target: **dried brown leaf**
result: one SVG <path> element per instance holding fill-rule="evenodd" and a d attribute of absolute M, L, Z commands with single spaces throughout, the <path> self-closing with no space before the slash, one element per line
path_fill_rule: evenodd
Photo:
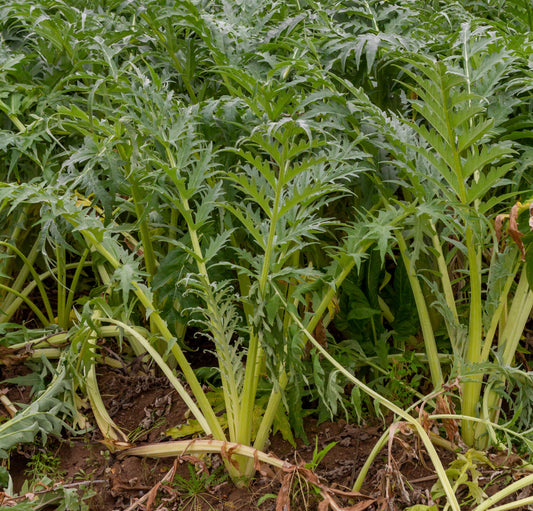
<path fill-rule="evenodd" d="M 9 367 L 22 364 L 28 359 L 29 353 L 21 353 L 8 347 L 0 346 L 0 365 L 5 365 L 3 366 Z"/>
<path fill-rule="evenodd" d="M 327 340 L 326 329 L 324 326 L 323 321 L 324 320 L 320 319 L 315 328 L 314 332 L 314 336 L 317 342 L 323 347 L 327 347 Z"/>
<path fill-rule="evenodd" d="M 500 243 L 502 238 L 502 233 L 503 221 L 507 219 L 509 215 L 505 214 L 501 214 L 497 216 L 495 220 L 495 230 L 496 236 L 498 243 Z"/>
<path fill-rule="evenodd" d="M 232 459 L 232 457 L 234 450 L 240 446 L 241 444 L 232 445 L 228 449 L 225 441 L 223 445 L 222 445 L 220 454 L 222 458 L 227 460 L 230 463 L 237 469 L 239 468 L 238 462 L 234 459 Z"/>
<path fill-rule="evenodd" d="M 276 476 L 275 475 L 273 471 L 268 465 L 264 464 L 261 463 L 258 458 L 258 451 L 254 449 L 254 469 L 258 472 L 264 477 L 268 477 L 272 478 Z"/>
<path fill-rule="evenodd" d="M 519 206 L 521 205 L 518 201 L 512 208 L 509 217 L 509 227 L 508 231 L 511 237 L 518 247 L 520 251 L 522 261 L 525 261 L 525 250 L 524 245 L 522 241 L 523 233 L 520 232 L 518 228 L 518 218 Z"/>
<path fill-rule="evenodd" d="M 342 511 L 363 511 L 373 505 L 376 501 L 375 499 L 371 499 L 371 500 L 362 501 L 352 506 L 344 508 L 342 508 Z"/>
<path fill-rule="evenodd" d="M 455 408 L 450 396 L 446 395 L 438 395 L 436 398 L 436 414 L 454 415 L 455 411 Z M 457 420 L 453 419 L 444 419 L 442 420 L 446 433 L 447 439 L 453 444 L 455 443 L 455 439 L 459 436 Z"/>
<path fill-rule="evenodd" d="M 293 475 L 292 471 L 285 474 L 282 480 L 282 484 L 276 500 L 276 511 L 290 511 L 290 491 Z"/>
<path fill-rule="evenodd" d="M 422 407 L 418 409 L 419 415 L 419 421 L 426 433 L 429 433 L 431 428 L 433 427 L 434 423 L 433 421 L 429 419 L 429 415 Z"/>

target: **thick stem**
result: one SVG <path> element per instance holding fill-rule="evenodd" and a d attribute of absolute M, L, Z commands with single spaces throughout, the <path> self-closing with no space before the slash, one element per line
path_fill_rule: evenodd
<path fill-rule="evenodd" d="M 479 363 L 481 359 L 482 345 L 482 310 L 481 287 L 481 256 L 479 248 L 476 246 L 473 233 L 471 228 L 467 228 L 466 237 L 466 241 L 469 265 L 470 285 L 470 299 L 469 332 L 466 356 L 467 363 L 472 364 Z M 463 414 L 470 417 L 477 417 L 476 409 L 480 399 L 482 380 L 482 374 L 469 375 L 469 381 L 464 382 L 462 404 L 461 408 Z M 473 447 L 475 443 L 475 429 L 472 421 L 462 421 L 462 437 L 466 444 Z"/>
<path fill-rule="evenodd" d="M 503 365 L 508 367 L 512 364 L 519 343 L 526 324 L 530 316 L 533 305 L 533 292 L 530 290 L 525 270 L 523 271 L 518 284 L 513 300 L 509 314 L 512 320 L 507 323 L 505 329 L 500 334 L 498 352 Z M 499 394 L 491 389 L 495 386 L 505 383 L 505 379 L 501 377 L 491 382 L 489 394 L 485 398 L 486 401 L 485 408 L 489 415 L 486 418 L 493 422 L 497 422 L 501 409 L 501 398 Z M 485 448 L 488 442 L 487 429 L 485 425 L 481 423 L 476 426 L 475 436 L 480 442 L 479 446 Z"/>
<path fill-rule="evenodd" d="M 26 280 L 32 269 L 39 252 L 39 240 L 37 239 L 34 243 L 30 251 L 27 256 L 23 266 L 17 274 L 17 277 L 14 282 L 10 288 L 16 291 L 20 291 L 23 287 Z M 2 306 L 2 310 L 9 308 L 12 304 L 14 299 L 12 296 L 8 296 L 3 299 Z M 53 313 L 50 317 L 50 323 L 53 319 Z"/>
<path fill-rule="evenodd" d="M 77 264 L 75 272 L 71 282 L 66 304 L 66 310 L 69 315 L 72 308 L 75 296 L 76 289 L 78 284 L 81 273 L 85 265 L 85 262 L 91 250 L 87 249 L 83 252 L 82 256 Z M 67 264 L 66 268 L 69 266 Z"/>
<path fill-rule="evenodd" d="M 402 234 L 398 232 L 397 239 L 399 248 L 403 260 L 414 297 L 420 322 L 426 350 L 428 358 L 428 362 L 433 384 L 435 390 L 439 389 L 443 383 L 442 369 L 440 363 L 439 355 L 429 313 L 423 292 L 419 281 L 414 271 L 413 265 L 408 256 L 406 244 Z"/>
<path fill-rule="evenodd" d="M 16 254 L 21 259 L 24 264 L 23 270 L 19 274 L 19 278 L 17 278 L 17 282 L 13 285 L 13 289 L 20 291 L 20 286 L 26 279 L 28 272 L 31 273 L 33 280 L 38 288 L 48 316 L 49 321 L 53 323 L 54 316 L 51 305 L 46 292 L 41 278 L 38 274 L 33 265 L 37 256 L 39 244 L 37 239 L 27 257 L 15 246 L 11 244 L 0 241 L 0 245 L 7 247 L 12 252 Z M 9 304 L 13 303 L 12 299 Z"/>
<path fill-rule="evenodd" d="M 515 279 L 520 263 L 517 263 L 510 275 L 508 277 L 499 298 L 499 302 L 498 306 L 493 314 L 488 331 L 486 332 L 480 362 L 484 362 L 488 359 L 496 331 L 499 327 L 500 332 L 505 330 L 503 316 L 508 304 L 508 296 Z"/>
<path fill-rule="evenodd" d="M 100 430 L 105 440 L 119 441 L 128 442 L 128 438 L 113 421 L 107 412 L 100 393 L 97 381 L 96 372 L 96 363 L 94 356 L 97 346 L 96 342 L 97 337 L 94 331 L 88 331 L 86 335 L 86 341 L 92 354 L 87 371 L 83 380 L 86 394 L 89 399 L 94 416 Z"/>
<path fill-rule="evenodd" d="M 66 273 L 66 254 L 64 246 L 56 245 L 56 252 L 57 276 L 57 324 L 64 330 L 68 329 L 68 313 L 66 310 L 67 290 Z"/>

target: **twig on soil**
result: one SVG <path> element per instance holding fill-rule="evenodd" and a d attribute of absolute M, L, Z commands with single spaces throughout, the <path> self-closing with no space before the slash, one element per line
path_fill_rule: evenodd
<path fill-rule="evenodd" d="M 5 394 L 6 394 L 8 390 L 7 389 L 3 389 L 1 390 L 0 391 L 0 401 L 4 406 L 8 412 L 11 417 L 13 417 L 17 413 L 17 409 Z"/>
<path fill-rule="evenodd" d="M 5 505 L 15 504 L 25 500 L 33 500 L 37 496 L 46 494 L 57 490 L 61 488 L 66 489 L 79 487 L 85 485 L 102 484 L 108 482 L 105 480 L 91 480 L 89 481 L 81 481 L 73 483 L 69 483 L 65 484 L 61 483 L 56 483 L 49 487 L 45 486 L 45 489 L 37 491 L 33 491 L 22 495 L 12 497 L 2 492 L 0 494 L 0 504 Z M 44 486 L 43 483 L 36 483 L 39 485 Z"/>

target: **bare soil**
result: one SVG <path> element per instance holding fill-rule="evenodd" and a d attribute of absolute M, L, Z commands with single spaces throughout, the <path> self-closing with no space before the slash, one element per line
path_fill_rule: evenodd
<path fill-rule="evenodd" d="M 316 468 L 315 473 L 321 483 L 331 489 L 330 495 L 338 505 L 353 511 L 369 511 L 403 509 L 411 505 L 430 503 L 430 489 L 437 480 L 428 457 L 412 435 L 396 435 L 390 458 L 386 448 L 376 458 L 359 496 L 342 495 L 343 491 L 349 492 L 361 468 L 383 431 L 383 424 L 379 423 L 358 426 L 341 420 L 319 424 L 312 418 L 306 421 L 307 444 L 299 441 L 295 449 L 278 434 L 271 439 L 270 452 L 300 469 L 290 472 L 258 474 L 249 487 L 237 489 L 224 475 L 221 459 L 217 455 L 201 460 L 192 458 L 155 460 L 127 457 L 121 459 L 111 452 L 96 429 L 82 436 L 50 439 L 45 448 L 47 452 L 53 452 L 60 461 L 58 477 L 64 484 L 86 484 L 97 493 L 90 499 L 90 509 L 95 511 L 130 510 L 208 510 L 275 511 L 317 509 L 322 499 L 309 482 L 310 474 L 303 469 L 305 463 L 312 460 L 314 450 L 321 450 L 333 442 L 337 442 Z M 158 377 L 141 371 L 119 370 L 100 367 L 98 380 L 107 410 L 119 427 L 137 444 L 167 441 L 167 429 L 185 422 L 187 408 L 164 377 Z M 493 469 L 485 466 L 479 484 L 489 495 L 525 474 L 515 468 L 521 461 L 516 455 L 491 455 L 497 467 Z M 15 491 L 19 492 L 25 479 L 28 462 L 41 447 L 34 445 L 21 446 L 10 457 L 10 472 L 14 480 Z M 8 395 L 13 402 L 26 402 L 29 398 L 28 388 L 10 385 Z M 191 480 L 190 462 L 194 463 L 195 480 L 206 483 L 193 491 L 182 482 Z M 443 450 L 439 452 L 445 465 L 456 459 L 453 453 Z M 174 484 L 162 480 L 175 470 Z M 510 501 L 527 496 L 533 489 L 527 489 L 518 496 L 514 496 Z M 470 505 L 466 500 L 463 509 L 469 509 Z M 466 487 L 458 495 L 466 496 Z M 24 372 L 23 366 L 19 366 L 18 372 Z"/>

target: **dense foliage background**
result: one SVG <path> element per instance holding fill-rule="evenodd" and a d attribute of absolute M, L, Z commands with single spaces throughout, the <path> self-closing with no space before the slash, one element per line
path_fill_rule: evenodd
<path fill-rule="evenodd" d="M 423 395 L 435 414 L 457 414 L 465 444 L 481 448 L 507 441 L 530 450 L 533 391 L 530 347 L 521 343 L 533 303 L 533 271 L 530 226 L 532 170 L 533 9 L 529 1 L 297 1 L 162 1 L 5 0 L 0 8 L 0 171 L 1 181 L 0 324 L 3 361 L 30 352 L 37 378 L 34 403 L 0 426 L 0 447 L 5 456 L 11 447 L 49 433 L 86 425 L 80 398 L 87 395 L 101 433 L 112 442 L 128 441 L 102 409 L 95 366 L 101 360 L 102 338 L 126 361 L 138 355 L 163 369 L 192 409 L 191 429 L 262 450 L 273 428 L 289 439 L 305 435 L 303 420 L 307 414 L 361 421 L 386 415 L 390 402 L 406 411 Z M 197 349 L 214 351 L 217 363 L 193 370 L 189 361 Z M 237 467 L 227 466 L 233 478 L 252 476 L 255 464 L 244 456 Z M 334 357 L 356 382 L 323 355 L 321 348 Z M 370 396 L 359 383 L 365 382 L 382 397 Z"/>

